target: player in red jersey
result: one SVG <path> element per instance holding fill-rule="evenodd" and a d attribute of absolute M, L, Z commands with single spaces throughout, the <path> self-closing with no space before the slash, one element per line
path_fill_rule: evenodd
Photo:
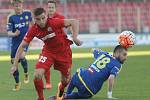
<path fill-rule="evenodd" d="M 64 19 L 65 17 L 57 12 L 56 11 L 56 0 L 48 0 L 48 5 L 47 3 L 48 11 L 48 17 L 53 18 L 57 18 Z"/>
<path fill-rule="evenodd" d="M 48 0 L 48 5 L 47 3 L 48 8 L 47 6 L 48 12 L 48 17 L 51 18 L 58 18 L 62 19 L 66 18 L 62 15 L 56 12 L 56 0 Z M 46 82 L 45 88 L 47 89 L 51 89 L 52 87 L 52 85 L 50 81 L 50 71 L 51 70 L 47 71 L 44 75 Z M 63 29 L 62 27 L 62 31 L 65 35 L 65 33 Z"/>
<path fill-rule="evenodd" d="M 63 99 L 63 95 L 64 89 L 67 85 L 70 80 L 71 75 L 71 68 L 70 70 L 72 63 L 72 55 L 70 46 L 72 43 L 72 41 L 68 40 L 66 34 L 63 34 L 61 30 L 62 28 L 63 27 L 72 26 L 73 32 L 72 38 L 73 38 L 74 43 L 78 46 L 79 46 L 83 43 L 77 38 L 77 36 L 79 32 L 79 21 L 78 21 L 74 19 L 65 19 L 47 18 L 47 16 L 45 10 L 42 8 L 36 8 L 33 13 L 33 18 L 34 16 L 35 23 L 30 29 L 22 42 L 19 47 L 16 54 L 15 58 L 14 63 L 11 69 L 11 74 L 13 74 L 15 70 L 16 70 L 18 66 L 18 62 L 20 54 L 23 52 L 23 48 L 30 43 L 33 38 L 36 37 L 42 40 L 44 43 L 45 44 L 39 57 L 38 61 L 36 65 L 36 69 L 34 73 L 34 82 L 35 88 L 37 92 L 38 96 L 38 100 L 44 100 L 43 87 L 43 83 L 42 78 L 45 72 L 48 71 L 51 65 L 54 65 L 54 69 L 59 70 L 61 74 L 61 81 L 58 86 L 59 86 L 58 89 L 57 93 L 56 100 L 61 100 Z"/>

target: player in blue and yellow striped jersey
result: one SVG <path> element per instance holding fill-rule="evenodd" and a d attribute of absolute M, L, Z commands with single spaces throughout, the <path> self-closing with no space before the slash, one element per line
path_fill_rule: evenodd
<path fill-rule="evenodd" d="M 19 46 L 27 32 L 31 23 L 32 23 L 32 19 L 31 12 L 28 10 L 23 10 L 23 0 L 13 0 L 12 3 L 14 10 L 8 17 L 7 22 L 7 30 L 8 36 L 12 37 L 11 52 L 11 63 L 13 64 L 14 59 L 16 54 L 16 52 Z M 25 54 L 28 48 L 27 46 L 25 49 L 24 47 L 24 51 L 21 56 L 20 59 L 21 64 L 23 67 L 25 75 L 24 79 L 24 83 L 28 83 L 29 81 L 28 70 L 28 66 L 27 61 L 25 57 Z M 19 74 L 18 69 L 13 75 L 16 83 L 15 88 L 12 90 L 16 91 L 20 89 Z"/>
<path fill-rule="evenodd" d="M 111 55 L 107 52 L 105 52 L 101 50 L 93 50 L 93 52 L 95 60 L 87 69 L 80 68 L 73 76 L 71 81 L 69 85 L 66 93 L 65 96 L 66 99 L 85 99 L 90 98 L 100 91 L 102 87 L 104 82 L 108 79 L 108 84 L 109 82 L 108 88 L 107 97 L 111 99 L 113 99 L 112 95 L 112 91 L 114 83 L 114 80 L 116 76 L 117 76 L 121 69 L 123 64 L 127 57 L 127 49 L 123 48 L 121 45 L 117 45 L 114 50 L 113 55 Z M 73 92 L 73 89 L 76 87 L 78 90 L 78 92 Z"/>

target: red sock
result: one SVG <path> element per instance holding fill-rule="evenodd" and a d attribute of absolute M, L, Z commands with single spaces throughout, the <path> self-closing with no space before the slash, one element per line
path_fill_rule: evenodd
<path fill-rule="evenodd" d="M 49 83 L 50 85 L 50 70 L 46 71 L 48 72 L 45 72 L 44 76 L 45 76 L 46 83 Z"/>
<path fill-rule="evenodd" d="M 36 91 L 38 95 L 38 99 L 40 100 L 44 100 L 43 86 L 43 80 L 41 79 L 34 79 L 34 83 Z"/>

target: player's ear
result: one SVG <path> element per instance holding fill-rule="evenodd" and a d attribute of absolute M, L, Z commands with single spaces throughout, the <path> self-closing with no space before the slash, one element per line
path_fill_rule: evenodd
<path fill-rule="evenodd" d="M 115 51 L 113 55 L 116 57 L 120 56 L 119 55 L 119 52 L 117 51 Z"/>

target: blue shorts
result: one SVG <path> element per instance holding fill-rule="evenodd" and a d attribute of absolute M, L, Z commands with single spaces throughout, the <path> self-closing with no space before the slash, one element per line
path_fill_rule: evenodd
<path fill-rule="evenodd" d="M 15 58 L 15 57 L 18 47 L 16 48 L 15 49 L 12 45 L 11 50 L 11 58 Z M 27 45 L 24 49 L 24 52 L 27 52 L 28 51 L 28 47 Z"/>
<path fill-rule="evenodd" d="M 75 85 L 75 86 L 78 90 L 78 95 L 84 98 L 85 97 L 92 97 L 91 93 L 89 92 L 80 80 L 78 76 L 78 72 L 77 72 L 73 75 L 72 80 L 73 85 Z"/>

